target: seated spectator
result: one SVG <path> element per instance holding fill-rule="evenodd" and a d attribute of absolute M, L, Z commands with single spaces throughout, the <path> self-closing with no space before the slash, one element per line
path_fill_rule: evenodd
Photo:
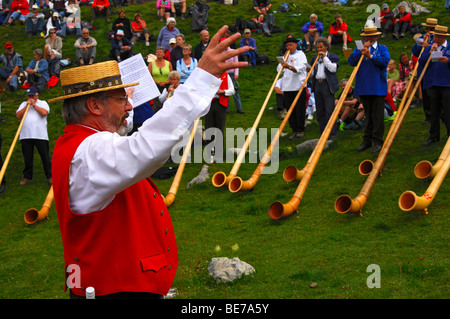
<path fill-rule="evenodd" d="M 13 46 L 10 42 L 6 42 L 4 46 L 5 48 L 5 53 L 0 56 L 0 63 L 2 64 L 2 68 L 0 68 L 0 76 L 2 80 L 5 80 L 11 92 L 17 91 L 18 85 L 18 77 L 19 73 L 23 71 L 23 57 L 18 53 L 14 50 Z"/>
<path fill-rule="evenodd" d="M 49 33 L 51 29 L 54 29 L 55 30 L 57 35 L 61 37 L 61 31 L 65 23 L 63 24 L 60 19 L 60 16 L 58 12 L 54 12 L 50 18 L 49 16 L 46 26 L 46 33 L 45 37 L 49 36 Z"/>
<path fill-rule="evenodd" d="M 7 22 L 8 19 L 11 13 L 11 0 L 2 0 L 0 3 L 0 25 L 2 25 Z M 1 163 L 1 159 L 0 161 Z"/>
<path fill-rule="evenodd" d="M 172 68 L 172 64 L 168 61 L 164 59 L 164 55 L 165 51 L 163 47 L 158 47 L 155 53 L 156 59 L 148 64 L 148 69 L 154 80 L 160 92 L 161 93 L 165 86 L 170 82 L 168 77 L 169 73 L 173 70 Z"/>
<path fill-rule="evenodd" d="M 169 0 L 157 0 L 156 7 L 158 11 L 158 16 L 160 17 L 160 21 L 164 21 L 164 19 L 166 20 L 170 17 L 171 11 L 171 1 Z"/>
<path fill-rule="evenodd" d="M 34 35 L 36 35 L 40 36 L 40 33 L 43 31 L 44 27 L 44 14 L 40 12 L 39 11 L 39 6 L 35 5 L 32 6 L 32 11 L 26 15 L 26 31 L 27 29 L 28 38 L 30 38 Z"/>
<path fill-rule="evenodd" d="M 249 51 L 246 52 L 242 54 L 241 55 L 242 60 L 246 61 L 252 64 L 252 66 L 256 66 L 256 59 L 257 51 L 256 53 L 257 48 L 255 39 L 251 37 L 251 30 L 247 28 L 244 32 L 244 38 L 241 39 L 240 43 L 240 47 L 248 46 L 250 47 Z"/>
<path fill-rule="evenodd" d="M 132 33 L 130 20 L 125 16 L 125 12 L 122 8 L 119 12 L 119 16 L 113 21 L 112 26 L 112 30 L 114 34 L 116 33 L 118 29 L 120 29 L 124 31 L 124 36 L 129 40 L 133 39 L 132 38 Z"/>
<path fill-rule="evenodd" d="M 180 83 L 181 76 L 179 72 L 175 71 L 171 71 L 168 76 L 169 82 L 165 87 L 159 97 L 159 102 L 164 103 L 171 96 L 172 96 L 174 91 L 179 87 Z"/>
<path fill-rule="evenodd" d="M 30 85 L 36 87 L 39 93 L 40 93 L 44 90 L 49 79 L 48 63 L 47 60 L 43 59 L 43 53 L 41 49 L 36 49 L 33 51 L 34 59 L 30 61 L 29 65 L 25 68 L 28 75 L 28 81 Z"/>
<path fill-rule="evenodd" d="M 103 16 L 105 17 L 107 23 L 111 22 L 109 18 L 110 14 L 110 1 L 108 0 L 93 0 L 91 7 L 91 19 L 90 23 L 92 24 L 96 18 Z"/>
<path fill-rule="evenodd" d="M 15 20 L 19 20 L 21 24 L 25 24 L 26 16 L 30 11 L 29 8 L 29 4 L 27 0 L 12 0 L 10 8 L 11 8 L 10 12 L 11 12 L 8 19 L 4 24 L 4 25 L 8 26 L 12 25 Z"/>
<path fill-rule="evenodd" d="M 169 40 L 176 37 L 180 32 L 179 31 L 175 26 L 176 25 L 176 21 L 175 19 L 171 17 L 166 20 L 166 26 L 165 26 L 160 30 L 157 41 L 157 47 L 162 47 L 166 50 L 170 50 Z"/>
<path fill-rule="evenodd" d="M 177 16 L 177 12 L 181 13 L 181 19 L 184 20 L 185 20 L 186 7 L 186 0 L 171 0 L 171 12 L 173 17 L 176 18 Z"/>
<path fill-rule="evenodd" d="M 347 48 L 347 42 L 351 42 L 351 38 L 349 34 L 347 32 L 347 24 L 344 22 L 341 14 L 337 14 L 336 16 L 335 14 L 335 21 L 334 23 L 330 25 L 328 40 L 330 44 L 330 45 L 336 43 L 342 43 L 343 45 L 343 49 L 346 50 Z"/>
<path fill-rule="evenodd" d="M 65 17 L 66 11 L 66 1 L 64 0 L 52 0 L 53 6 L 53 12 L 57 12 L 60 17 Z"/>
<path fill-rule="evenodd" d="M 120 62 L 134 55 L 133 47 L 134 47 L 132 43 L 127 39 L 124 37 L 124 33 L 123 30 L 119 29 L 116 33 L 114 37 L 111 41 L 111 48 L 110 53 L 109 55 L 110 59 L 115 60 L 118 62 Z"/>
<path fill-rule="evenodd" d="M 200 43 L 195 47 L 193 56 L 198 60 L 202 57 L 203 53 L 207 47 L 209 43 L 209 32 L 206 30 L 202 30 L 200 33 Z"/>
<path fill-rule="evenodd" d="M 89 64 L 87 65 L 93 64 L 96 56 L 96 52 L 97 42 L 94 38 L 89 35 L 89 29 L 82 29 L 82 36 L 75 41 L 74 45 L 76 49 L 76 59 L 80 66 L 82 65 Z"/>
<path fill-rule="evenodd" d="M 387 67 L 387 78 L 388 88 L 388 92 L 392 94 L 392 88 L 395 83 L 399 80 L 399 72 L 397 68 L 396 67 L 395 60 L 390 60 L 390 61 Z"/>
<path fill-rule="evenodd" d="M 294 38 L 294 35 L 292 33 L 288 33 L 285 38 L 286 39 L 282 44 L 280 48 L 279 53 L 280 56 L 284 56 L 287 50 L 286 45 L 288 39 L 293 38 Z M 297 50 L 301 50 L 301 45 L 299 44 L 298 43 Z"/>
<path fill-rule="evenodd" d="M 269 14 L 263 15 L 265 14 L 261 14 L 256 18 L 252 18 L 251 21 L 255 22 L 257 27 L 257 29 L 261 29 L 262 30 L 264 35 L 270 37 L 271 35 L 272 29 L 275 24 L 275 20 L 273 14 Z"/>
<path fill-rule="evenodd" d="M 60 59 L 62 58 L 62 52 L 63 44 L 62 40 L 58 35 L 57 37 L 56 30 L 52 28 L 49 32 L 49 37 L 46 39 L 45 43 L 44 52 L 44 56 L 43 56 L 45 60 Z"/>
<path fill-rule="evenodd" d="M 395 20 L 393 38 L 398 40 L 400 35 L 400 39 L 404 37 L 406 32 L 409 31 L 412 25 L 411 19 L 411 15 L 408 11 L 407 13 L 404 5 L 400 5 L 399 8 L 399 13 L 395 16 Z"/>
<path fill-rule="evenodd" d="M 81 10 L 79 5 L 80 1 L 76 0 L 69 0 L 66 6 L 66 16 L 64 19 L 63 25 L 59 34 L 64 39 L 66 35 L 71 34 L 71 35 L 76 34 L 77 36 L 81 36 L 81 19 L 80 14 Z"/>
<path fill-rule="evenodd" d="M 133 22 L 131 22 L 131 28 L 133 36 L 132 37 L 131 42 L 134 46 L 137 40 L 145 40 L 146 47 L 147 46 L 149 46 L 149 33 L 145 21 L 141 19 L 141 15 L 137 12 L 134 16 Z"/>
<path fill-rule="evenodd" d="M 386 35 L 392 33 L 393 29 L 394 15 L 394 13 L 390 11 L 389 6 L 386 2 L 382 5 L 382 9 L 379 15 L 378 19 L 380 22 L 381 31 L 380 29 L 379 32 L 382 32 L 381 36 L 380 36 L 382 39 L 386 37 Z"/>
<path fill-rule="evenodd" d="M 180 83 L 184 83 L 193 71 L 197 66 L 198 61 L 194 58 L 192 56 L 192 46 L 189 44 L 184 43 L 183 48 L 182 47 L 183 54 L 183 58 L 182 58 L 177 61 L 176 68 L 177 72 L 181 75 Z"/>
<path fill-rule="evenodd" d="M 177 68 L 177 61 L 182 58 L 183 58 L 184 54 L 183 53 L 183 49 L 185 42 L 185 36 L 182 34 L 178 34 L 175 38 L 176 42 L 176 46 L 171 50 L 170 60 L 172 64 L 173 69 L 176 70 Z"/>
<path fill-rule="evenodd" d="M 316 52 L 317 50 L 315 44 L 315 40 L 322 35 L 323 31 L 323 24 L 316 19 L 318 19 L 317 15 L 313 13 L 313 14 L 310 15 L 310 21 L 305 24 L 302 28 L 302 32 L 304 35 L 306 46 L 305 52 L 310 52 L 308 51 Z"/>
<path fill-rule="evenodd" d="M 270 2 L 270 0 L 253 0 L 253 9 L 257 12 L 262 14 L 265 15 L 267 14 L 272 5 Z"/>
<path fill-rule="evenodd" d="M 177 39 L 173 38 L 169 40 L 170 50 L 165 50 L 164 59 L 171 61 L 171 52 L 176 46 L 176 40 Z M 172 66 L 173 68 L 173 65 Z"/>
<path fill-rule="evenodd" d="M 410 74 L 413 69 L 413 67 L 412 60 L 410 60 L 407 54 L 403 52 L 403 53 L 400 54 L 399 59 L 399 75 L 398 80 L 393 86 L 391 92 L 393 99 L 401 98 L 403 95 L 405 91 L 407 84 L 410 79 Z"/>
<path fill-rule="evenodd" d="M 353 86 L 351 86 L 341 108 L 339 115 L 339 120 L 337 121 L 337 125 L 341 131 L 346 130 L 361 130 L 364 126 L 363 117 L 364 119 L 364 109 L 359 97 L 354 97 L 354 90 Z M 343 92 L 349 80 L 345 78 L 340 81 L 340 85 Z M 342 94 L 342 91 L 335 100 L 336 106 Z"/>

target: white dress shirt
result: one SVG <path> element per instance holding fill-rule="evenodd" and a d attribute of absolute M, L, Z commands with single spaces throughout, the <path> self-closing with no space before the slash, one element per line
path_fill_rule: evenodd
<path fill-rule="evenodd" d="M 206 114 L 209 110 L 210 102 L 222 83 L 219 79 L 199 68 L 196 68 L 186 82 L 181 86 L 177 88 L 177 93 L 165 102 L 165 106 L 153 116 L 143 123 L 139 130 L 130 136 L 121 136 L 117 133 L 101 132 L 90 135 L 79 146 L 71 162 L 69 182 L 69 201 L 71 209 L 76 213 L 82 214 L 101 210 L 111 203 L 117 193 L 150 176 L 167 161 L 171 153 L 171 149 L 182 139 L 184 133 L 192 128 L 195 119 Z"/>
<path fill-rule="evenodd" d="M 307 60 L 305 54 L 301 51 L 297 51 L 294 53 L 289 55 L 288 60 L 285 62 L 287 63 L 295 68 L 297 72 L 294 72 L 286 68 L 284 68 L 282 72 L 283 74 L 283 91 L 298 91 L 301 87 L 305 79 L 307 74 L 306 69 Z M 277 72 L 281 67 L 281 63 L 277 67 Z"/>

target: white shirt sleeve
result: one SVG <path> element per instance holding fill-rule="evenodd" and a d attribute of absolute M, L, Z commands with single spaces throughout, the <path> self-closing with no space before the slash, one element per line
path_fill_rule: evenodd
<path fill-rule="evenodd" d="M 79 146 L 71 162 L 69 182 L 69 202 L 73 212 L 81 214 L 101 210 L 111 203 L 117 193 L 150 176 L 168 160 L 172 147 L 181 140 L 186 130 L 190 130 L 196 118 L 205 115 L 209 110 L 210 102 L 220 86 L 221 80 L 199 68 L 196 68 L 186 82 L 181 86 L 177 88 L 177 93 L 165 102 L 165 106 L 153 116 L 143 123 L 139 131 L 130 136 L 121 136 L 116 133 L 104 132 L 98 132 L 86 138 Z"/>

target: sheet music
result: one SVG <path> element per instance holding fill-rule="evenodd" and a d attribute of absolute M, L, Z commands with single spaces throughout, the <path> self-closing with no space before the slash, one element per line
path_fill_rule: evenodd
<path fill-rule="evenodd" d="M 159 90 L 156 85 L 141 54 L 136 55 L 118 63 L 121 75 L 122 81 L 125 84 L 138 82 L 140 84 L 135 87 L 133 94 L 133 104 L 135 107 L 147 102 L 159 96 L 160 94 Z"/>
<path fill-rule="evenodd" d="M 361 50 L 365 47 L 364 46 L 361 40 L 356 40 L 355 43 L 358 49 Z"/>
<path fill-rule="evenodd" d="M 431 54 L 431 61 L 434 62 L 439 61 L 437 60 L 443 56 L 442 51 L 432 51 Z"/>

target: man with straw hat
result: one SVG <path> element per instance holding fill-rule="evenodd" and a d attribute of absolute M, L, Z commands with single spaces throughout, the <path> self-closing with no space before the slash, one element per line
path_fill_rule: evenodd
<path fill-rule="evenodd" d="M 436 54 L 437 56 L 431 59 L 430 63 L 426 70 L 423 80 L 423 87 L 426 91 L 430 99 L 430 118 L 431 120 L 428 139 L 422 145 L 429 146 L 440 141 L 440 123 L 441 117 L 447 131 L 447 136 L 450 136 L 450 105 L 448 102 L 450 99 L 450 65 L 449 61 L 450 55 L 450 46 L 446 38 L 450 35 L 446 26 L 437 25 L 432 33 L 434 34 L 434 44 L 425 48 L 419 60 L 419 65 L 423 68 L 427 62 L 431 54 Z"/>
<path fill-rule="evenodd" d="M 241 34 L 236 34 L 219 43 L 228 28 L 222 27 L 212 39 L 196 69 L 189 78 L 166 103 L 166 107 L 145 122 L 137 132 L 130 136 L 120 136 L 117 132 L 122 131 L 128 112 L 132 107 L 129 101 L 133 87 L 126 92 L 125 88 L 135 85 L 122 83 L 117 61 L 109 61 L 61 71 L 61 83 L 64 95 L 49 102 L 64 100 L 62 113 L 67 125 L 62 136 L 56 142 L 53 157 L 53 179 L 55 204 L 61 229 L 66 269 L 66 282 L 73 298 L 84 298 L 86 288 L 94 287 L 96 298 L 131 297 L 160 298 L 169 292 L 178 265 L 177 248 L 171 220 L 161 195 L 156 186 L 149 178 L 169 157 L 172 149 L 182 138 L 181 132 L 191 128 L 196 118 L 205 115 L 208 111 L 211 100 L 221 84 L 220 77 L 227 69 L 248 66 L 245 62 L 225 63 L 230 57 L 241 54 L 248 49 L 243 48 L 224 53 L 225 48 L 238 39 Z"/>
<path fill-rule="evenodd" d="M 370 148 L 373 143 L 372 153 L 378 153 L 381 149 L 383 144 L 384 128 L 384 110 L 385 104 L 384 99 L 387 94 L 387 79 L 386 74 L 387 66 L 390 60 L 390 55 L 387 47 L 377 42 L 378 36 L 382 32 L 378 32 L 376 26 L 369 26 L 364 28 L 363 37 L 363 47 L 360 51 L 357 47 L 348 58 L 349 64 L 354 67 L 357 65 L 361 57 L 364 56 L 355 78 L 355 96 L 359 96 L 364 107 L 365 114 L 366 118 L 362 144 L 356 149 L 360 152 Z"/>
<path fill-rule="evenodd" d="M 424 35 L 419 34 L 415 35 L 416 44 L 412 47 L 411 51 L 415 59 L 419 58 L 423 48 L 425 48 L 433 44 L 434 38 L 434 34 L 430 32 L 433 32 L 438 22 L 438 20 L 434 18 L 427 18 L 425 23 L 422 23 L 422 26 L 424 26 L 425 31 Z M 422 102 L 423 110 L 425 115 L 425 119 L 421 124 L 429 124 L 431 120 L 430 117 L 430 106 L 429 99 L 427 95 L 427 91 L 423 87 L 423 81 L 421 87 L 422 98 Z M 419 77 L 422 71 L 422 67 L 418 64 L 417 73 L 417 78 Z"/>

